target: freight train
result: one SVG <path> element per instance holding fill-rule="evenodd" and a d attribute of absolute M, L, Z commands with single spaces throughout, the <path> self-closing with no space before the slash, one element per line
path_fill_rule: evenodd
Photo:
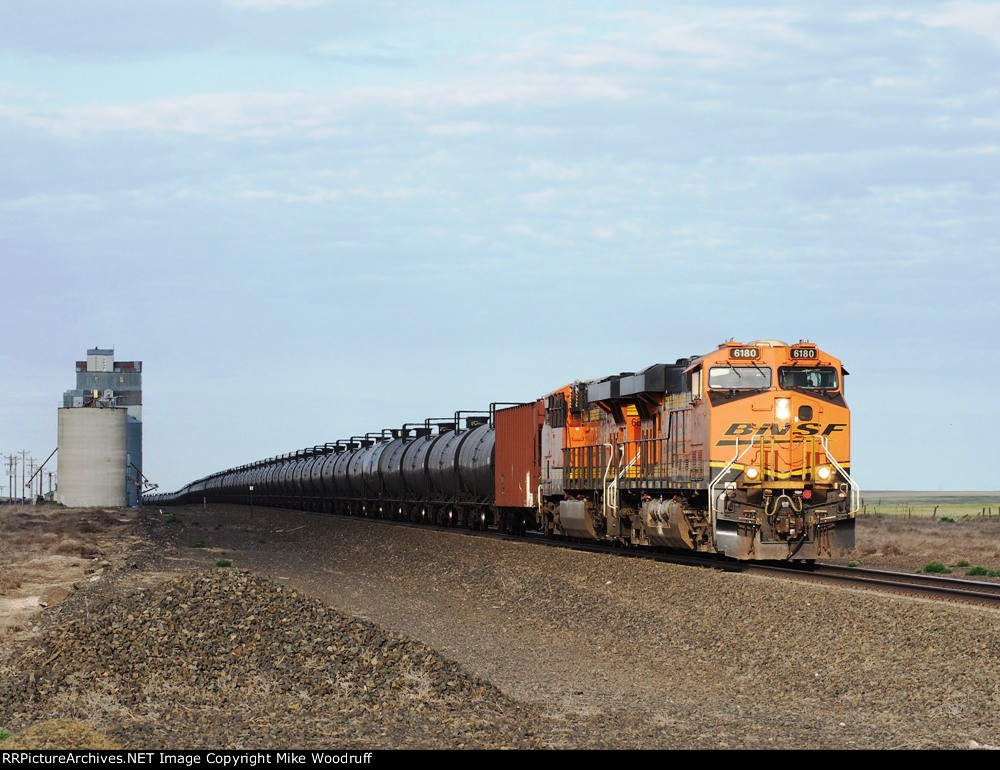
<path fill-rule="evenodd" d="M 719 554 L 737 560 L 810 561 L 853 548 L 860 491 L 850 474 L 850 413 L 843 393 L 846 371 L 839 360 L 807 340 L 792 344 L 770 339 L 745 343 L 729 340 L 712 352 L 597 379 L 575 381 L 528 403 L 495 403 L 482 412 L 459 411 L 447 418 L 425 420 L 304 449 L 212 474 L 173 493 L 145 496 L 146 504 L 228 503 L 373 517 L 522 534 L 532 529 L 552 537 Z"/>

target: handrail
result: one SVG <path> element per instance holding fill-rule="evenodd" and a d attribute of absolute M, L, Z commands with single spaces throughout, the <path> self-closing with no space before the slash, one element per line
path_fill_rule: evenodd
<path fill-rule="evenodd" d="M 828 437 L 824 436 L 820 436 L 820 440 L 827 458 L 836 468 L 841 475 L 846 479 L 849 485 L 850 492 L 851 506 L 850 514 L 856 514 L 860 507 L 860 487 L 831 453 L 828 446 Z"/>
<path fill-rule="evenodd" d="M 603 497 L 605 509 L 609 509 L 613 512 L 617 512 L 617 484 L 615 479 L 609 484 L 608 479 L 609 473 L 614 457 L 614 446 L 610 443 L 602 444 L 609 449 L 609 456 L 602 481 L 603 485 Z"/>
<path fill-rule="evenodd" d="M 624 457 L 626 449 L 625 444 L 612 445 L 606 442 L 603 446 L 609 447 L 609 459 L 606 467 L 603 481 L 604 491 L 605 508 L 613 513 L 617 513 L 619 507 L 618 502 L 619 481 L 625 474 L 641 458 L 641 451 L 637 451 L 635 457 L 616 474 L 609 483 L 608 478 L 614 456 L 614 449 L 617 445 L 620 455 Z"/>
<path fill-rule="evenodd" d="M 713 531 L 713 537 L 715 529 L 718 509 L 716 502 L 716 487 L 730 470 L 753 446 L 753 439 L 751 438 L 746 448 L 741 453 L 739 447 L 739 436 L 735 438 L 736 444 L 734 456 L 729 462 L 716 476 L 709 484 L 709 509 L 711 514 Z"/>
<path fill-rule="evenodd" d="M 640 458 L 641 454 L 641 450 L 636 453 L 634 458 L 624 467 L 618 475 L 616 481 L 621 479 L 630 468 L 635 465 Z M 623 455 L 625 450 L 625 449 L 623 445 L 622 450 Z"/>

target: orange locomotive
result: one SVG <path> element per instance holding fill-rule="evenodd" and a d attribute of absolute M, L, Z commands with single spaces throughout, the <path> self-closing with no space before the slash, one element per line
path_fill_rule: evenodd
<path fill-rule="evenodd" d="M 815 560 L 852 548 L 860 492 L 849 474 L 850 416 L 844 395 L 842 362 L 805 340 L 792 345 L 771 339 L 750 343 L 728 341 L 709 354 L 590 382 L 575 382 L 534 403 L 496 410 L 495 514 L 501 527 L 511 532 L 536 527 L 551 535 L 712 552 L 743 560 Z"/>

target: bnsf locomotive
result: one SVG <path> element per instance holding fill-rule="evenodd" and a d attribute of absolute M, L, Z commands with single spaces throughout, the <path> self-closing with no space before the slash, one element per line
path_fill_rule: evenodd
<path fill-rule="evenodd" d="M 347 439 L 248 464 L 203 478 L 172 494 L 147 496 L 146 503 L 227 502 L 386 518 L 483 529 L 492 526 L 513 534 L 537 529 L 551 536 L 714 553 L 742 560 L 813 560 L 852 548 L 860 493 L 850 474 L 850 413 L 844 397 L 844 370 L 840 361 L 811 343 L 761 340 L 749 343 L 727 341 L 711 353 L 595 380 L 573 382 L 531 403 L 491 405 L 488 412 L 466 412 Z"/>

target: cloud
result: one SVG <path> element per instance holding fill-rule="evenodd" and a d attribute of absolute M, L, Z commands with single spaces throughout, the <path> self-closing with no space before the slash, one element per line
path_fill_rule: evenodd
<path fill-rule="evenodd" d="M 3 4 L 3 22 L 0 26 L 0 47 L 6 52 L 24 52 L 63 59 L 133 60 L 161 55 L 165 52 L 191 51 L 210 44 L 226 31 L 227 25 L 224 11 L 217 3 L 200 0 L 146 0 L 139 4 L 132 0 L 44 0 L 44 2 L 7 2 Z"/>
<path fill-rule="evenodd" d="M 582 169 L 578 166 L 569 166 L 544 159 L 532 160 L 528 167 L 528 174 L 532 177 L 537 179 L 561 181 L 573 181 L 579 179 L 582 175 Z"/>
<path fill-rule="evenodd" d="M 578 44 L 574 49 L 567 50 L 565 44 L 559 44 L 524 46 L 498 54 L 489 61 L 489 65 L 496 68 L 542 68 L 599 69 L 611 67 L 619 71 L 627 68 L 646 69 L 654 67 L 661 60 L 656 51 L 648 47 L 640 48 L 629 45 L 596 44 L 591 42 Z"/>
<path fill-rule="evenodd" d="M 558 190 L 551 188 L 542 190 L 526 193 L 520 197 L 528 206 L 544 205 L 548 205 L 559 199 L 563 194 Z"/>
<path fill-rule="evenodd" d="M 241 9 L 251 9 L 264 11 L 273 10 L 281 8 L 304 8 L 327 4 L 331 0 L 227 0 L 227 5 Z"/>
<path fill-rule="evenodd" d="M 467 136 L 486 133 L 492 130 L 489 125 L 480 121 L 465 121 L 461 122 L 449 123 L 432 125 L 427 128 L 428 133 L 433 135 L 448 136 Z"/>
<path fill-rule="evenodd" d="M 1000 5 L 994 2 L 985 3 L 965 2 L 951 2 L 940 6 L 939 10 L 931 12 L 907 12 L 900 15 L 908 16 L 929 27 L 954 29 L 970 35 L 987 37 L 1000 47 Z"/>
<path fill-rule="evenodd" d="M 798 25 L 809 19 L 807 13 L 777 9 L 738 9 L 727 7 L 721 10 L 701 9 L 689 14 L 691 19 L 686 19 L 683 11 L 669 15 L 649 14 L 623 14 L 618 18 L 648 30 L 648 39 L 654 49 L 663 54 L 684 56 L 693 60 L 700 66 L 745 66 L 754 61 L 774 58 L 776 45 L 792 46 L 798 49 L 814 49 L 819 47 L 818 40 L 800 29 Z"/>
<path fill-rule="evenodd" d="M 880 76 L 875 76 L 872 81 L 872 85 L 876 88 L 881 89 L 918 89 L 926 86 L 926 81 L 920 78 Z"/>
<path fill-rule="evenodd" d="M 629 92 L 611 79 L 597 76 L 527 75 L 515 77 L 484 76 L 443 83 L 417 83 L 318 91 L 201 93 L 179 98 L 127 103 L 45 107 L 36 103 L 0 106 L 0 117 L 61 135 L 95 134 L 130 131 L 164 134 L 236 135 L 265 137 L 288 134 L 329 137 L 329 131 L 341 124 L 346 116 L 373 110 L 415 110 L 423 113 L 500 105 L 549 106 L 575 102 L 623 100 Z M 460 121 L 453 123 L 436 123 L 432 130 L 441 133 L 483 132 L 486 124 L 478 121 Z"/>
<path fill-rule="evenodd" d="M 426 187 L 409 187 L 398 185 L 387 185 L 389 186 L 355 187 L 342 189 L 311 187 L 306 192 L 298 193 L 256 188 L 239 190 L 232 197 L 248 200 L 278 201 L 293 204 L 324 204 L 351 198 L 367 201 L 376 200 L 385 201 L 389 200 L 412 199 L 421 200 L 432 194 L 433 190 Z"/>

